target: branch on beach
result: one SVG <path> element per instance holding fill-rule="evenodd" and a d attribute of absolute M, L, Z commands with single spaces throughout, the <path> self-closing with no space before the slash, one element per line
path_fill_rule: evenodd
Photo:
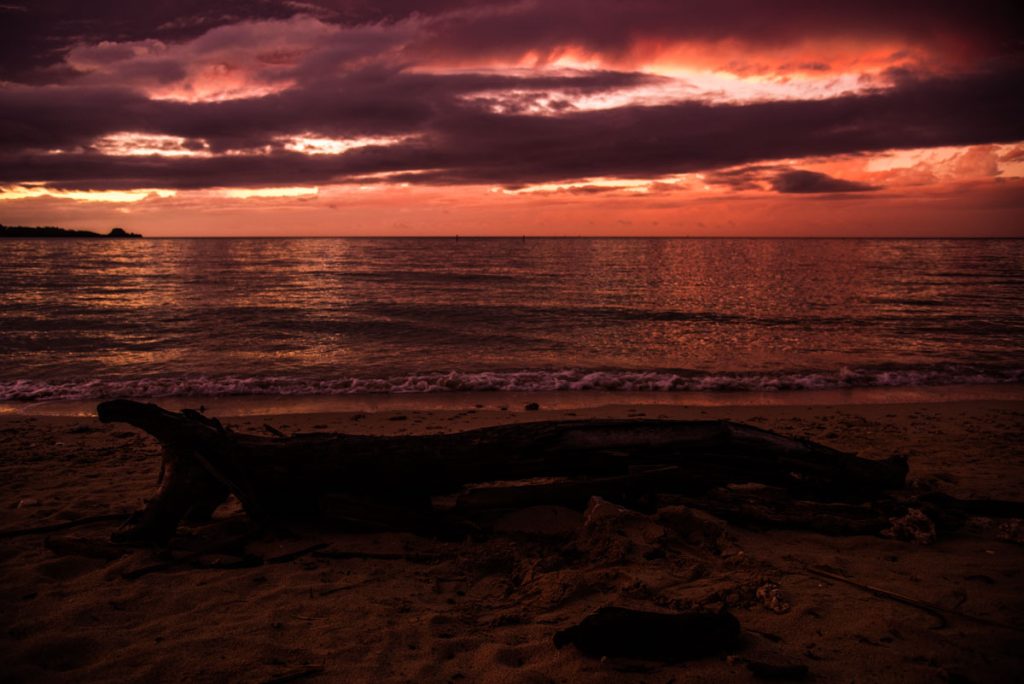
<path fill-rule="evenodd" d="M 758 483 L 784 492 L 794 500 L 857 505 L 904 486 L 908 466 L 904 459 L 868 460 L 807 441 L 727 421 L 595 420 L 551 421 L 489 427 L 455 434 L 388 437 L 323 433 L 268 437 L 233 432 L 216 420 L 194 411 L 170 412 L 156 405 L 122 400 L 100 403 L 97 414 L 102 422 L 125 422 L 146 431 L 162 443 L 166 475 L 156 496 L 148 502 L 137 525 L 118 537 L 123 541 L 166 541 L 183 519 L 207 516 L 232 493 L 258 524 L 296 517 L 328 518 L 341 507 L 342 516 L 375 522 L 375 514 L 384 515 L 384 524 L 407 528 L 432 516 L 431 496 L 459 494 L 454 512 L 465 514 L 476 510 L 518 508 L 546 503 L 582 508 L 595 495 L 627 503 L 639 497 L 665 494 L 698 497 L 733 483 Z M 525 480 L 530 482 L 486 488 L 479 484 Z M 836 507 L 827 509 L 838 516 L 853 510 Z M 807 511 L 794 510 L 788 521 Z"/>

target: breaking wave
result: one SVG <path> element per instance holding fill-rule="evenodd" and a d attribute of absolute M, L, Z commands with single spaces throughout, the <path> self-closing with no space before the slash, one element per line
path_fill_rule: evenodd
<path fill-rule="evenodd" d="M 585 370 L 579 369 L 464 372 L 429 372 L 387 377 L 347 377 L 328 379 L 275 376 L 253 377 L 219 376 L 152 377 L 127 380 L 80 379 L 64 382 L 21 379 L 0 381 L 0 401 L 83 400 L 116 397 L 145 398 L 178 396 L 217 396 L 268 395 L 295 396 L 507 391 L 524 392 L 580 391 L 664 392 L 820 390 L 867 387 L 896 387 L 1024 383 L 1024 368 L 990 368 L 968 365 L 946 364 L 927 367 L 883 367 L 843 368 L 836 371 L 801 371 L 773 373 L 751 372 L 704 373 L 687 371 Z"/>

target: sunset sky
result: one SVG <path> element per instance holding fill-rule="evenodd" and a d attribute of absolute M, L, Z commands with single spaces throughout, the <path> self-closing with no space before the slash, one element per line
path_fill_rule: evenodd
<path fill-rule="evenodd" d="M 3 0 L 0 4 L 0 223 L 105 229 L 117 225 L 149 235 L 747 235 L 1024 236 L 1024 37 L 1012 3 L 710 0 L 411 2 L 238 0 L 96 2 Z"/>

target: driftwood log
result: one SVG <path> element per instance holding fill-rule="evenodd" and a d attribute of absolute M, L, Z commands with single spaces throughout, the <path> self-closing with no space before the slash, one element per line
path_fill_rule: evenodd
<path fill-rule="evenodd" d="M 819 502 L 836 515 L 904 486 L 907 468 L 905 459 L 867 460 L 811 442 L 728 421 L 595 420 L 551 421 L 489 427 L 454 434 L 388 437 L 324 433 L 269 437 L 234 432 L 213 419 L 191 410 L 172 412 L 153 404 L 119 400 L 101 403 L 96 410 L 102 422 L 125 422 L 151 434 L 163 445 L 161 484 L 132 529 L 120 536 L 127 541 L 163 541 L 173 535 L 181 520 L 204 520 L 233 493 L 249 516 L 259 523 L 300 516 L 323 516 L 340 505 L 353 511 L 380 509 L 422 518 L 433 496 L 459 494 L 455 511 L 513 508 L 543 503 L 582 507 L 593 494 L 625 502 L 636 496 L 663 494 L 697 497 L 730 483 L 759 483 L 798 501 Z M 857 511 L 848 531 L 871 529 L 875 517 Z M 813 511 L 793 509 L 782 514 L 784 521 Z M 486 484 L 544 479 L 544 484 Z"/>

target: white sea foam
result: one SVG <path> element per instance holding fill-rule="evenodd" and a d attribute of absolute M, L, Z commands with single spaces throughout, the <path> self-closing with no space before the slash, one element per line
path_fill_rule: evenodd
<path fill-rule="evenodd" d="M 320 379 L 280 376 L 254 377 L 223 376 L 151 377 L 129 380 L 109 380 L 87 379 L 62 382 L 29 380 L 0 381 L 0 400 L 34 401 L 64 399 L 75 400 L 120 397 L 216 396 L 245 395 L 315 396 L 447 392 L 513 391 L 520 392 L 583 391 L 666 392 L 821 390 L 860 387 L 899 387 L 1009 383 L 1024 383 L 1024 368 L 998 369 L 961 365 L 945 365 L 933 367 L 895 368 L 842 368 L 836 371 L 813 371 L 770 373 L 708 373 L 620 370 L 541 370 L 421 373 L 388 377 L 347 377 Z"/>

